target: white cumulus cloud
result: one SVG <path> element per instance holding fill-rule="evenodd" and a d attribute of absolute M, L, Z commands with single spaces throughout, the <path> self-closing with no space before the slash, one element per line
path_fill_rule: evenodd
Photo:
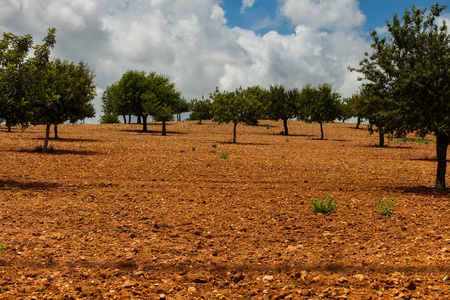
<path fill-rule="evenodd" d="M 347 65 L 356 66 L 370 45 L 355 30 L 364 20 L 356 1 L 345 0 L 339 1 L 284 0 L 280 2 L 280 13 L 285 13 L 296 27 L 294 33 L 286 36 L 273 31 L 261 36 L 241 28 L 229 28 L 219 0 L 158 0 L 136 1 L 112 0 L 82 0 L 78 1 L 60 0 L 0 0 L 0 31 L 12 32 L 19 35 L 30 33 L 38 44 L 45 36 L 49 27 L 57 27 L 56 44 L 52 56 L 77 62 L 81 60 L 87 62 L 96 75 L 95 81 L 100 91 L 120 79 L 121 75 L 128 70 L 154 71 L 170 76 L 186 99 L 198 98 L 203 95 L 208 96 L 218 85 L 220 89 L 233 90 L 240 86 L 260 85 L 264 87 L 277 83 L 300 88 L 308 82 L 314 85 L 327 82 L 340 92 L 349 95 L 357 90 L 356 74 L 347 72 Z M 304 19 L 296 16 L 295 12 L 301 13 L 306 7 L 311 10 L 310 15 L 321 16 L 318 21 L 311 17 Z M 99 96 L 95 101 L 98 119 L 101 113 Z M 243 5 L 251 6 L 255 1 L 244 1 Z M 349 13 L 353 13 L 352 20 L 348 20 Z M 351 11 L 347 12 L 340 11 L 344 8 Z"/>
<path fill-rule="evenodd" d="M 240 10 L 242 14 L 243 13 L 244 13 L 246 8 L 248 7 L 252 7 L 254 5 L 255 1 L 256 0 L 242 0 L 242 5 Z"/>

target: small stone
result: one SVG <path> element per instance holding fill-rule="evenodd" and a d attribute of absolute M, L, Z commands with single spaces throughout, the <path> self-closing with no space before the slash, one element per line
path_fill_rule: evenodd
<path fill-rule="evenodd" d="M 138 283 L 133 281 L 127 280 L 126 280 L 123 285 L 123 287 L 127 288 L 136 286 L 140 285 Z"/>
<path fill-rule="evenodd" d="M 159 294 L 159 299 L 161 300 L 165 300 L 166 299 L 166 295 L 164 294 Z"/>
<path fill-rule="evenodd" d="M 267 275 L 263 277 L 262 280 L 264 282 L 268 282 L 273 281 L 274 277 L 270 275 Z"/>
<path fill-rule="evenodd" d="M 365 278 L 366 277 L 362 274 L 357 274 L 353 276 L 356 280 L 361 281 L 363 281 Z"/>
<path fill-rule="evenodd" d="M 197 291 L 195 287 L 189 287 L 188 290 L 189 293 L 195 293 Z"/>

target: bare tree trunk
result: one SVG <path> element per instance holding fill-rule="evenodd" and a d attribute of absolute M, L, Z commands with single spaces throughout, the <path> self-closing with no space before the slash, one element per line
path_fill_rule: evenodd
<path fill-rule="evenodd" d="M 127 124 L 126 115 L 123 115 L 124 123 L 125 124 Z"/>
<path fill-rule="evenodd" d="M 8 132 L 12 132 L 11 127 L 11 125 L 7 125 L 8 130 L 6 131 Z"/>
<path fill-rule="evenodd" d="M 379 128 L 379 147 L 384 147 L 385 145 L 385 137 L 384 130 L 381 128 Z"/>
<path fill-rule="evenodd" d="M 141 116 L 138 116 L 137 120 L 137 124 L 141 124 Z"/>
<path fill-rule="evenodd" d="M 162 135 L 165 136 L 166 136 L 166 122 L 164 119 L 162 122 Z"/>
<path fill-rule="evenodd" d="M 436 150 L 438 163 L 437 167 L 437 171 L 435 184 L 435 188 L 439 190 L 445 190 L 446 188 L 445 178 L 446 174 L 446 169 L 447 151 L 450 141 L 450 135 L 441 133 L 436 135 Z"/>
<path fill-rule="evenodd" d="M 131 115 L 132 114 L 128 115 L 128 123 L 131 124 Z"/>
<path fill-rule="evenodd" d="M 237 123 L 232 123 L 234 124 L 233 131 L 233 143 L 236 143 L 236 133 Z"/>
<path fill-rule="evenodd" d="M 55 139 L 59 139 L 58 132 L 58 126 L 56 123 L 54 126 L 54 137 Z"/>
<path fill-rule="evenodd" d="M 145 132 L 147 132 L 147 115 L 145 115 L 141 118 L 143 119 L 142 121 L 143 127 L 142 131 Z"/>
<path fill-rule="evenodd" d="M 43 152 L 46 152 L 48 148 L 48 144 L 50 133 L 50 128 L 51 124 L 46 124 L 46 135 L 43 147 Z"/>
<path fill-rule="evenodd" d="M 361 122 L 361 118 L 359 117 L 357 117 L 356 129 L 359 129 L 360 127 Z"/>
<path fill-rule="evenodd" d="M 324 123 L 320 122 L 321 137 L 321 140 L 325 139 L 324 138 L 323 128 L 323 124 Z"/>
<path fill-rule="evenodd" d="M 288 128 L 288 121 L 287 119 L 283 119 L 284 133 L 284 135 L 289 135 Z"/>

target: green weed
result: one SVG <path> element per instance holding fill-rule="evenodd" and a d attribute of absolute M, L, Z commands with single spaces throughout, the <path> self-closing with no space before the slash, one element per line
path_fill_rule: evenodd
<path fill-rule="evenodd" d="M 384 198 L 382 199 L 378 197 L 375 201 L 375 205 L 380 212 L 384 215 L 388 216 L 392 216 L 394 214 L 392 210 L 393 210 L 397 202 L 397 200 L 391 200 L 388 198 Z"/>
<path fill-rule="evenodd" d="M 317 198 L 312 198 L 311 201 L 312 204 L 310 206 L 314 213 L 333 213 L 340 206 L 336 204 L 336 200 L 331 197 L 331 195 L 327 195 L 327 196 L 323 201 Z"/>
<path fill-rule="evenodd" d="M 229 153 L 225 151 L 221 152 L 220 152 L 218 156 L 218 159 L 227 159 L 229 155 Z"/>

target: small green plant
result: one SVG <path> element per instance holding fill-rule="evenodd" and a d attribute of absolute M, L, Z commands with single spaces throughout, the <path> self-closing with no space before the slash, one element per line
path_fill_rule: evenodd
<path fill-rule="evenodd" d="M 340 206 L 336 204 L 336 200 L 331 197 L 331 195 L 327 195 L 327 196 L 323 201 L 317 198 L 312 198 L 311 201 L 312 204 L 310 206 L 312 209 L 314 213 L 331 213 L 335 211 Z"/>
<path fill-rule="evenodd" d="M 0 245 L 0 252 L 2 252 L 6 249 L 5 245 L 1 244 Z"/>
<path fill-rule="evenodd" d="M 219 159 L 227 159 L 229 155 L 229 153 L 227 152 L 220 152 L 218 156 Z"/>
<path fill-rule="evenodd" d="M 392 216 L 394 214 L 392 210 L 393 210 L 397 202 L 397 200 L 391 200 L 388 198 L 384 198 L 382 199 L 378 197 L 375 201 L 375 205 L 380 212 L 384 215 L 388 216 Z"/>

